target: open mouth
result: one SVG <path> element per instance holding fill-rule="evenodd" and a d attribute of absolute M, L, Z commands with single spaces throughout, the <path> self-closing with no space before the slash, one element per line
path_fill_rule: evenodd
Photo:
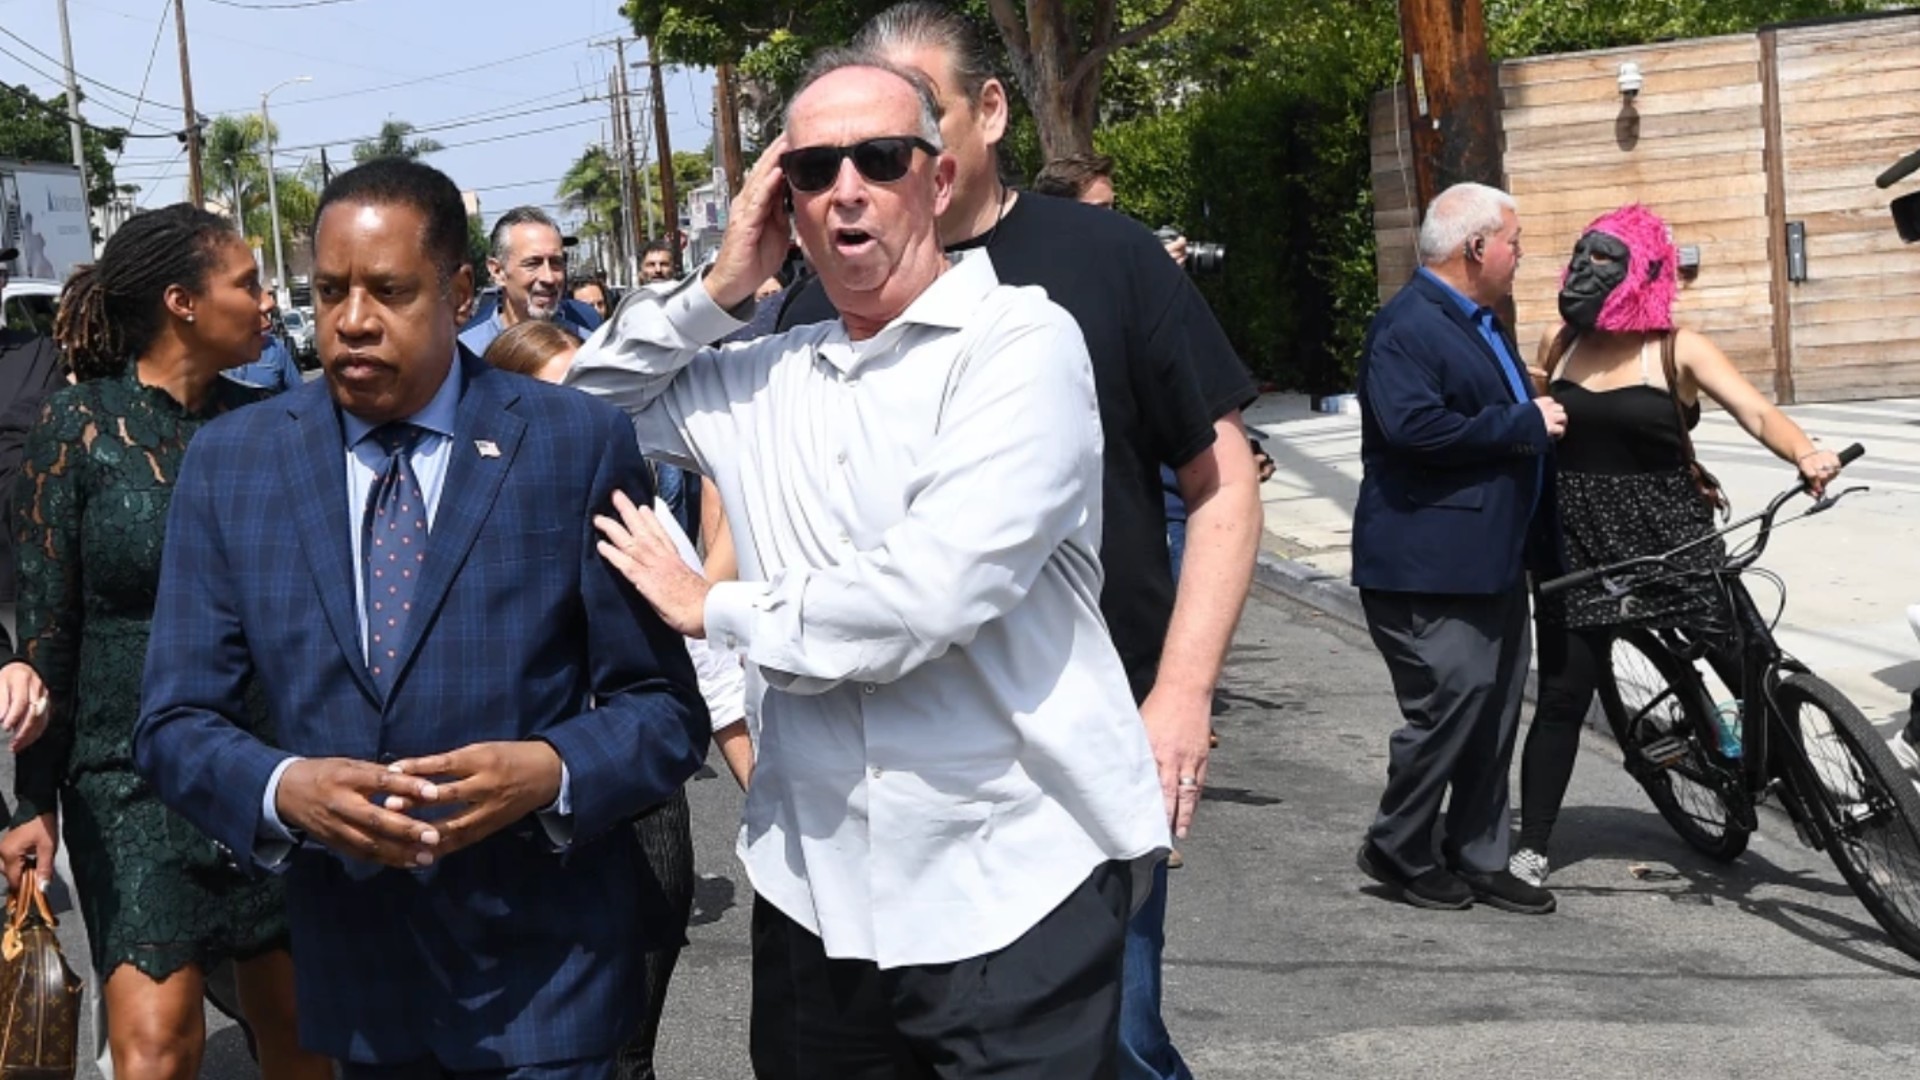
<path fill-rule="evenodd" d="M 866 250 L 873 242 L 873 237 L 865 230 L 843 228 L 833 230 L 832 238 L 835 249 L 842 255 L 856 255 Z"/>

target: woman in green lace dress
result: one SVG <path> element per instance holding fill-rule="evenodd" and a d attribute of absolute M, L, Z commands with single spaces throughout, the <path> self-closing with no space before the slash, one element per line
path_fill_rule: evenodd
<path fill-rule="evenodd" d="M 14 499 L 22 655 L 44 678 L 52 704 L 47 733 L 18 757 L 14 826 L 0 845 L 9 884 L 20 888 L 25 855 L 34 854 L 42 881 L 51 873 L 61 816 L 97 979 L 102 979 L 109 1041 L 117 1080 L 194 1077 L 204 1049 L 203 983 L 213 966 L 234 959 L 241 998 L 267 1080 L 321 1080 L 332 1075 L 329 1061 L 298 1049 L 291 961 L 278 879 L 247 880 L 202 833 L 165 808 L 133 768 L 131 747 L 171 491 L 190 438 L 208 421 L 265 395 L 221 376 L 222 370 L 258 359 L 273 301 L 263 293 L 250 251 L 224 219 L 183 204 L 134 217 L 111 238 L 98 265 L 77 270 L 63 292 L 56 332 L 79 381 L 52 394 L 28 440 Z"/>

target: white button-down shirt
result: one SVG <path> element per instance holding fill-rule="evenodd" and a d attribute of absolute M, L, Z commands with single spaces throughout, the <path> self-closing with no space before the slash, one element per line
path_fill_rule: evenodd
<path fill-rule="evenodd" d="M 838 320 L 720 349 L 702 347 L 744 324 L 716 306 L 697 277 L 664 294 L 642 289 L 580 351 L 567 381 L 624 406 L 649 452 L 683 461 L 716 480 L 732 524 L 743 581 L 715 585 L 705 607 L 709 639 L 742 652 L 761 684 L 759 753 L 739 848 L 756 893 L 823 939 L 828 956 L 876 960 L 881 967 L 952 962 L 1001 949 L 1032 927 L 1108 859 L 1148 861 L 1170 842 L 1153 760 L 1121 666 L 1100 614 L 1101 433 L 1088 355 L 1076 323 L 1037 288 L 1001 287 L 984 252 L 962 258 L 877 336 L 853 343 Z"/>

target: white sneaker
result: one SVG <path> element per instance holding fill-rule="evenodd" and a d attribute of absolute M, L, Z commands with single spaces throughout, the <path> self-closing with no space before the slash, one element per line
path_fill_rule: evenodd
<path fill-rule="evenodd" d="M 1510 856 L 1508 870 L 1514 877 L 1531 886 L 1538 888 L 1545 886 L 1550 871 L 1548 859 L 1543 853 L 1524 848 L 1516 851 Z"/>

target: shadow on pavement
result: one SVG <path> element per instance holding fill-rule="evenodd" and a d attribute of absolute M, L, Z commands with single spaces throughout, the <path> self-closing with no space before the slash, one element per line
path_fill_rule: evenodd
<path fill-rule="evenodd" d="M 1607 807 L 1575 807 L 1564 810 L 1556 827 L 1553 853 L 1555 873 L 1590 859 L 1624 861 L 1646 867 L 1646 874 L 1617 886 L 1568 885 L 1549 881 L 1556 892 L 1594 896 L 1613 894 L 1656 894 L 1676 903 L 1726 903 L 1768 922 L 1817 947 L 1874 969 L 1906 977 L 1920 977 L 1920 962 L 1900 954 L 1844 882 L 1820 877 L 1817 871 L 1786 868 L 1751 850 L 1726 864 L 1701 855 L 1672 834 L 1655 811 Z M 1779 895 L 1783 891 L 1843 902 L 1840 910 Z M 1825 859 L 1825 854 L 1808 851 L 1809 857 Z"/>

